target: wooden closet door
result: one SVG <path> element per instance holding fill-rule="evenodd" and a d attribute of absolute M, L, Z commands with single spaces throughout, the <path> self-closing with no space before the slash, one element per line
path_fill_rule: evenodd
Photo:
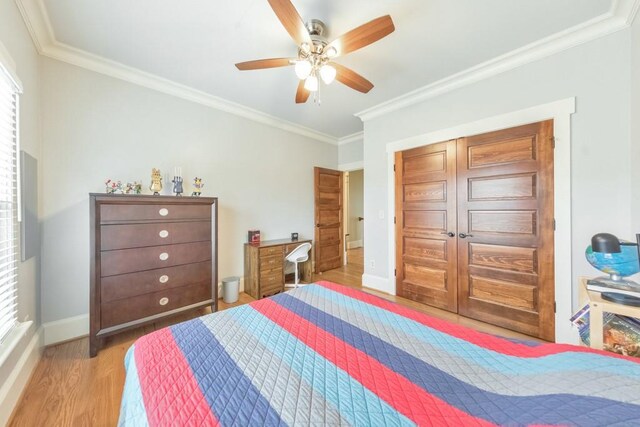
<path fill-rule="evenodd" d="M 319 273 L 329 270 L 339 268 L 343 265 L 343 193 L 343 175 L 340 171 L 314 167 L 315 219 L 316 223 L 315 232 L 315 272 Z"/>
<path fill-rule="evenodd" d="M 396 287 L 398 295 L 453 312 L 457 312 L 457 277 L 456 218 L 456 141 L 448 141 L 397 153 L 395 161 L 396 179 Z"/>
<path fill-rule="evenodd" d="M 553 120 L 465 138 L 458 140 L 457 162 L 458 180 L 458 267 L 459 313 L 463 315 L 548 340 L 554 340 L 555 321 L 554 316 L 554 279 Z"/>

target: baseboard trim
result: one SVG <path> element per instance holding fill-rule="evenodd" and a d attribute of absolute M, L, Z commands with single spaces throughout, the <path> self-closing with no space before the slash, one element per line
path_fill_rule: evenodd
<path fill-rule="evenodd" d="M 89 335 L 89 315 L 85 314 L 43 324 L 44 346 L 48 346 L 72 340 Z M 244 278 L 241 276 L 240 281 L 239 291 L 244 293 Z M 218 282 L 218 296 L 222 299 L 222 282 Z"/>
<path fill-rule="evenodd" d="M 371 275 L 369 274 L 362 274 L 362 286 L 379 291 L 392 295 L 396 295 L 395 288 L 395 284 L 389 278 Z"/>
<path fill-rule="evenodd" d="M 86 336 L 89 334 L 89 314 L 81 315 L 46 323 L 42 325 L 44 332 L 44 345 L 47 346 L 64 342 Z"/>
<path fill-rule="evenodd" d="M 34 333 L 24 351 L 18 360 L 13 370 L 0 388 L 0 425 L 6 425 L 9 421 L 14 410 L 17 404 L 20 400 L 23 392 L 40 360 L 41 356 L 43 329 L 41 326 Z"/>
<path fill-rule="evenodd" d="M 347 249 L 352 249 L 359 248 L 363 246 L 363 240 L 355 240 L 357 241 L 353 241 L 347 242 Z"/>

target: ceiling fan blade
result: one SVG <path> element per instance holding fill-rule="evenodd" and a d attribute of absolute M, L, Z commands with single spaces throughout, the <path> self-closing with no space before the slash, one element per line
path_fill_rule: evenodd
<path fill-rule="evenodd" d="M 337 51 L 337 55 L 344 55 L 364 47 L 375 42 L 392 33 L 395 29 L 392 19 L 389 15 L 385 15 L 360 26 L 344 34 L 329 44 L 324 51 L 326 52 L 328 47 L 333 46 Z"/>
<path fill-rule="evenodd" d="M 299 104 L 300 103 L 305 103 L 308 99 L 310 95 L 310 91 L 304 88 L 305 81 L 304 80 L 300 80 L 298 86 L 295 99 L 295 102 Z"/>
<path fill-rule="evenodd" d="M 336 63 L 330 63 L 336 70 L 336 80 L 349 87 L 363 93 L 368 93 L 374 86 L 372 83 L 354 71 L 346 67 Z"/>
<path fill-rule="evenodd" d="M 271 68 L 287 66 L 292 65 L 291 61 L 295 60 L 291 58 L 271 58 L 269 59 L 265 59 L 248 61 L 236 64 L 236 67 L 240 70 L 251 70 Z"/>
<path fill-rule="evenodd" d="M 311 45 L 311 39 L 303 21 L 296 9 L 293 5 L 290 0 L 267 0 L 278 18 L 287 31 L 294 40 L 298 46 L 304 43 Z"/>

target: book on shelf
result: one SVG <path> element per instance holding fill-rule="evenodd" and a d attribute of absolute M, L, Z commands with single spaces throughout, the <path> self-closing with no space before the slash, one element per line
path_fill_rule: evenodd
<path fill-rule="evenodd" d="M 635 286 L 626 282 L 618 282 L 609 280 L 605 281 L 597 280 L 588 280 L 586 286 L 588 290 L 602 293 L 603 292 L 607 292 L 618 293 L 635 297 L 640 298 L 640 286 Z"/>
<path fill-rule="evenodd" d="M 640 319 L 604 312 L 603 315 L 603 349 L 612 352 L 630 356 L 640 357 Z M 589 346 L 591 341 L 590 330 L 590 307 L 587 303 L 569 319 L 577 329 L 581 339 L 585 345 Z"/>

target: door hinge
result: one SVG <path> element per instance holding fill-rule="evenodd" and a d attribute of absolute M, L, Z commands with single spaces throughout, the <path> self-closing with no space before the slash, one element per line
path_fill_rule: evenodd
<path fill-rule="evenodd" d="M 396 170 L 396 166 L 394 163 L 393 168 L 394 173 Z"/>
<path fill-rule="evenodd" d="M 557 220 L 553 219 L 553 229 L 555 232 L 556 228 L 556 221 Z"/>
<path fill-rule="evenodd" d="M 556 313 L 557 305 L 557 304 L 554 300 L 554 313 Z"/>
<path fill-rule="evenodd" d="M 394 269 L 394 277 L 398 276 L 397 275 L 397 269 Z"/>
<path fill-rule="evenodd" d="M 394 224 L 396 224 L 396 218 L 394 215 Z"/>
<path fill-rule="evenodd" d="M 551 136 L 553 137 L 550 137 L 551 142 L 553 150 L 554 149 L 556 148 L 556 141 L 555 137 Z"/>

